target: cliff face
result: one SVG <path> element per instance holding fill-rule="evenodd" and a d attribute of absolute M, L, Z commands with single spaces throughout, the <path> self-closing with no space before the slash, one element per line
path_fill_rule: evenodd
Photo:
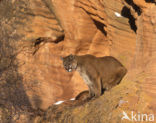
<path fill-rule="evenodd" d="M 88 89 L 77 72 L 67 73 L 64 69 L 60 57 L 68 55 L 72 53 L 77 55 L 90 54 L 97 56 L 102 56 L 111 55 L 115 57 L 125 65 L 128 70 L 127 74 L 120 85 L 108 92 L 98 99 L 77 107 L 61 110 L 62 114 L 53 119 L 57 120 L 69 122 L 83 121 L 86 122 L 90 120 L 98 123 L 106 121 L 111 122 L 111 120 L 121 122 L 121 116 L 119 115 L 123 110 L 128 112 L 135 111 L 149 114 L 152 113 L 156 113 L 156 95 L 155 91 L 156 87 L 155 81 L 156 81 L 156 14 L 156 0 L 96 0 L 64 0 L 63 2 L 60 0 L 23 0 L 19 1 L 13 0 L 0 0 L 0 26 L 1 24 L 0 37 L 1 48 L 0 55 L 0 80 L 4 82 L 0 86 L 2 91 L 5 92 L 1 97 L 0 103 L 5 104 L 5 100 L 11 97 L 13 98 L 7 101 L 9 106 L 16 103 L 26 107 L 33 107 L 34 110 L 39 108 L 45 110 L 55 102 L 61 100 L 68 100 L 74 97 L 81 92 Z M 128 102 L 123 105 L 118 106 L 122 100 Z M 41 120 L 46 122 L 45 118 L 40 117 L 36 122 Z M 52 120 L 50 114 L 46 118 Z M 22 101 L 16 102 L 16 100 L 25 100 L 23 104 Z M 48 112 L 54 113 L 49 108 Z M 102 118 L 96 118 L 97 114 Z M 88 113 L 87 120 L 84 119 Z M 97 108 L 97 112 L 92 111 Z M 12 96 L 8 94 L 12 92 Z M 100 108 L 96 107 L 98 104 Z"/>

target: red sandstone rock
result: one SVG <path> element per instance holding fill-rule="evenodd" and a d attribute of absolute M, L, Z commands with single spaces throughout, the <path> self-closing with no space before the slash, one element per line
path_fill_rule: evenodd
<path fill-rule="evenodd" d="M 65 56 L 72 53 L 80 55 L 89 53 L 98 56 L 112 55 L 118 58 L 130 71 L 128 74 L 129 76 L 134 69 L 139 73 L 143 70 L 147 72 L 147 70 L 151 73 L 154 69 L 147 67 L 145 69 L 145 64 L 150 65 L 149 61 L 155 58 L 154 52 L 155 48 L 154 41 L 156 40 L 155 35 L 155 31 L 153 26 L 155 22 L 155 6 L 151 3 L 146 3 L 143 1 L 125 2 L 111 0 L 107 1 L 86 1 L 77 0 L 79 1 L 69 0 L 63 1 L 63 3 L 59 0 L 52 1 L 53 9 L 64 31 L 65 39 L 61 42 L 57 44 L 48 42 L 41 46 L 35 54 L 27 53 L 27 55 L 22 55 L 22 51 L 18 56 L 18 58 L 23 60 L 24 64 L 19 69 L 23 75 L 26 85 L 31 85 L 29 81 L 31 80 L 32 82 L 36 80 L 38 84 L 34 87 L 36 92 L 27 91 L 31 101 L 34 106 L 35 104 L 33 98 L 34 95 L 37 95 L 41 101 L 40 108 L 45 109 L 53 103 L 59 100 L 64 100 L 69 99 L 76 96 L 80 91 L 87 89 L 83 82 L 78 73 L 74 73 L 70 74 L 65 71 L 59 58 L 61 56 Z M 26 41 L 31 37 L 52 37 L 59 34 L 57 30 L 56 34 L 51 32 L 54 30 L 45 30 L 47 29 L 56 27 L 52 25 L 59 23 L 55 20 L 49 19 L 46 21 L 44 16 L 52 16 L 46 7 L 42 7 L 44 3 L 40 2 L 35 2 L 30 6 L 35 14 L 35 16 L 30 20 L 31 25 L 27 25 L 34 31 L 30 34 L 26 33 Z M 115 12 L 121 14 L 121 17 L 116 17 Z M 153 81 L 153 77 L 147 81 Z M 138 7 L 137 9 L 133 6 L 135 5 Z M 142 12 L 141 15 L 137 15 L 140 12 Z M 44 15 L 39 17 L 38 14 Z M 136 16 L 133 18 L 133 14 L 138 16 Z M 48 11 L 49 15 L 48 13 L 43 11 Z M 32 48 L 30 46 L 30 51 Z M 138 70 L 138 68 L 142 68 Z"/>
<path fill-rule="evenodd" d="M 127 106 L 111 110 L 116 113 L 112 117 L 116 117 L 121 110 L 128 110 L 126 111 L 136 110 L 144 112 L 155 112 L 156 98 L 155 88 L 156 88 L 155 80 L 156 81 L 156 35 L 156 5 L 152 2 L 147 2 L 144 0 L 129 0 L 131 1 L 123 0 L 64 0 L 63 2 L 60 0 L 49 0 L 39 1 L 32 0 L 24 4 L 13 1 L 9 3 L 0 0 L 0 5 L 4 7 L 0 14 L 1 19 L 1 30 L 0 37 L 5 40 L 3 31 L 10 30 L 6 34 L 13 37 L 9 40 L 17 41 L 10 44 L 18 51 L 18 53 L 16 58 L 19 64 L 18 67 L 18 72 L 22 77 L 22 82 L 24 86 L 24 89 L 33 108 L 40 108 L 45 110 L 55 102 L 61 100 L 68 100 L 83 91 L 87 89 L 87 87 L 77 72 L 67 73 L 64 69 L 59 56 L 65 56 L 71 54 L 81 55 L 84 54 L 91 54 L 97 56 L 101 56 L 110 55 L 114 56 L 124 64 L 128 70 L 128 72 L 125 78 L 121 83 L 120 86 L 111 91 L 114 95 L 105 94 L 107 95 L 103 97 L 111 101 L 116 100 L 112 103 L 113 107 L 117 102 L 116 97 L 121 98 L 119 91 L 128 92 L 128 96 L 123 94 L 123 99 L 131 103 Z M 15 10 L 8 10 L 6 7 L 10 5 L 15 6 Z M 12 17 L 10 13 L 14 11 L 18 13 L 16 17 Z M 11 20 L 4 16 L 7 9 Z M 106 100 L 105 105 L 108 106 L 112 106 Z M 20 35 L 18 39 L 16 39 L 16 34 Z M 77 110 L 82 112 L 84 108 Z M 109 120 L 106 115 L 104 119 Z M 18 9 L 19 4 L 22 7 Z"/>

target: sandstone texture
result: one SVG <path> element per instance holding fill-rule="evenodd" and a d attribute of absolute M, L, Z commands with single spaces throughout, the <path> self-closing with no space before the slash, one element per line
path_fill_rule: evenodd
<path fill-rule="evenodd" d="M 12 123 L 10 122 L 25 123 L 29 122 L 42 123 L 98 123 L 127 123 L 131 121 L 121 119 L 123 110 L 129 114 L 133 111 L 136 113 L 156 114 L 156 28 L 156 0 L 62 0 L 0 0 L 0 86 L 0 123 Z M 87 90 L 87 87 L 77 72 L 68 73 L 64 69 L 60 57 L 69 55 L 70 54 L 82 55 L 85 54 L 91 54 L 97 57 L 111 55 L 117 58 L 128 70 L 128 72 L 120 84 L 109 91 L 104 93 L 101 97 L 87 102 L 73 101 L 68 101 L 75 97 L 81 92 Z M 52 104 L 60 100 L 64 100 L 68 102 L 57 106 Z"/>

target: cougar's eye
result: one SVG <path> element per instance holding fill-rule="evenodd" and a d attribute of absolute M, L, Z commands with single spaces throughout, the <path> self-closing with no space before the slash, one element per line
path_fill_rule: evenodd
<path fill-rule="evenodd" d="M 67 65 L 64 65 L 65 68 L 67 68 Z"/>

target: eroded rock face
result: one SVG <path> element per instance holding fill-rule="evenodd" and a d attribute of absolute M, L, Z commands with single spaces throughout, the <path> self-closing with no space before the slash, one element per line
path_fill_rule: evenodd
<path fill-rule="evenodd" d="M 6 47 L 10 46 L 13 50 L 4 49 L 0 51 L 1 62 L 0 69 L 4 74 L 0 77 L 4 82 L 8 82 L 6 78 L 10 74 L 5 73 L 1 66 L 7 66 L 4 68 L 9 68 L 11 57 L 1 57 L 4 56 L 9 56 L 6 54 L 13 54 L 16 63 L 15 72 L 17 75 L 13 75 L 13 78 L 19 75 L 21 79 L 21 83 L 19 85 L 24 91 L 25 98 L 28 102 L 26 106 L 30 105 L 35 109 L 39 108 L 45 110 L 55 102 L 61 100 L 68 100 L 74 97 L 79 93 L 87 89 L 87 87 L 77 72 L 67 73 L 64 69 L 60 57 L 72 54 L 80 55 L 85 54 L 91 54 L 97 56 L 103 56 L 110 55 L 114 56 L 125 65 L 129 72 L 119 86 L 112 90 L 113 96 L 105 95 L 106 101 L 109 97 L 110 102 L 104 101 L 106 106 L 111 106 L 111 101 L 116 100 L 112 105 L 116 105 L 119 101 L 114 98 L 116 97 L 121 98 L 119 93 L 113 93 L 121 90 L 126 93 L 128 90 L 128 95 L 123 95 L 122 99 L 129 102 L 127 107 L 121 107 L 114 110 L 113 118 L 117 116 L 121 109 L 128 111 L 139 111 L 153 113 L 156 109 L 155 105 L 156 99 L 155 91 L 156 71 L 156 52 L 156 5 L 155 1 L 135 0 L 85 0 L 64 0 L 63 2 L 60 0 L 30 0 L 32 1 L 24 0 L 19 1 L 13 0 L 0 0 L 0 21 L 1 27 L 0 34 L 2 46 Z M 78 109 L 81 113 L 82 112 L 85 107 Z M 105 115 L 104 120 L 110 120 Z M 73 113 L 77 109 L 72 109 Z M 66 115 L 62 115 L 61 117 L 66 117 Z M 105 114 L 101 114 L 102 117 Z M 130 93 L 134 91 L 135 93 Z"/>

